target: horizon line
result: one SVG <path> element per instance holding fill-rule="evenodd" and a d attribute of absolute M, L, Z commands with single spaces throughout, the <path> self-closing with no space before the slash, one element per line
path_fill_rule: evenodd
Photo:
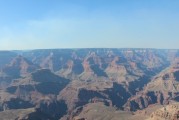
<path fill-rule="evenodd" d="M 149 49 L 154 50 L 179 50 L 179 48 L 144 48 L 140 47 L 142 48 L 138 47 L 118 47 L 120 48 L 114 47 L 96 47 L 82 48 L 78 47 L 80 48 L 41 48 L 27 49 L 9 49 L 5 50 L 7 49 L 1 50 L 0 51 L 26 51 L 41 50 L 71 50 L 78 49 L 76 50 L 85 49 L 146 49 L 151 50 Z"/>

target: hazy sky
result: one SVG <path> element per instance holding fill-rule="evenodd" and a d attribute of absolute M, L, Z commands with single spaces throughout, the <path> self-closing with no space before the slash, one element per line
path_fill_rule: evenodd
<path fill-rule="evenodd" d="M 0 50 L 13 49 L 34 49 L 41 48 L 39 49 L 48 48 L 86 48 L 84 47 L 93 48 L 101 47 L 110 48 L 130 48 L 128 47 L 137 48 L 179 48 L 179 0 L 0 0 Z"/>

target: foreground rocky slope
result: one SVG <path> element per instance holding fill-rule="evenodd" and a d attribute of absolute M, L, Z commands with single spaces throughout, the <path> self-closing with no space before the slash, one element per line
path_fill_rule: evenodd
<path fill-rule="evenodd" d="M 179 118 L 179 104 L 177 103 L 169 105 L 168 105 L 161 108 L 152 113 L 148 119 L 146 120 L 178 120 Z"/>
<path fill-rule="evenodd" d="M 179 101 L 179 86 L 178 88 L 179 74 L 178 62 L 179 50 L 167 50 L 145 49 L 63 49 L 56 49 L 50 50 L 16 51 L 8 52 L 4 51 L 0 52 L 0 56 L 3 62 L 0 61 L 0 111 L 1 109 L 0 116 L 10 112 L 15 113 L 19 110 L 21 112 L 28 110 L 27 114 L 23 115 L 23 119 L 35 119 L 40 120 L 49 119 L 56 120 L 60 119 L 77 120 L 86 119 L 91 120 L 95 118 L 116 120 L 120 116 L 121 120 L 139 119 L 138 112 L 140 109 L 144 115 L 143 119 L 147 119 L 145 111 L 147 109 L 152 105 L 157 106 L 168 105 L 171 100 Z M 21 116 L 14 116 L 20 120 Z M 159 108 L 152 107 L 153 111 L 154 110 Z M 101 114 L 102 111 L 107 114 Z M 95 113 L 96 109 L 99 113 Z"/>

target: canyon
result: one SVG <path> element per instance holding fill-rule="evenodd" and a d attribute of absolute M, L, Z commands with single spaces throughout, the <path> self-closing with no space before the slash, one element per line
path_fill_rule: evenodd
<path fill-rule="evenodd" d="M 45 49 L 22 51 L 24 50 L 14 51 L 0 51 L 0 119 L 19 120 L 136 120 L 140 119 L 147 120 L 160 120 L 164 119 L 169 120 L 175 120 L 179 119 L 179 103 L 179 50 L 157 49 L 149 49 L 125 48 L 121 49 L 99 48 L 87 48 L 85 49 Z M 7 115 L 12 113 L 12 116 Z"/>

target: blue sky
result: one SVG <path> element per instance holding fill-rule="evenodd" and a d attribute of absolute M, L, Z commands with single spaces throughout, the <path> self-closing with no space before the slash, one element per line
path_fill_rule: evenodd
<path fill-rule="evenodd" d="M 28 49 L 59 48 L 130 48 L 170 48 L 172 49 L 179 48 L 179 0 L 0 0 L 0 50 Z"/>

